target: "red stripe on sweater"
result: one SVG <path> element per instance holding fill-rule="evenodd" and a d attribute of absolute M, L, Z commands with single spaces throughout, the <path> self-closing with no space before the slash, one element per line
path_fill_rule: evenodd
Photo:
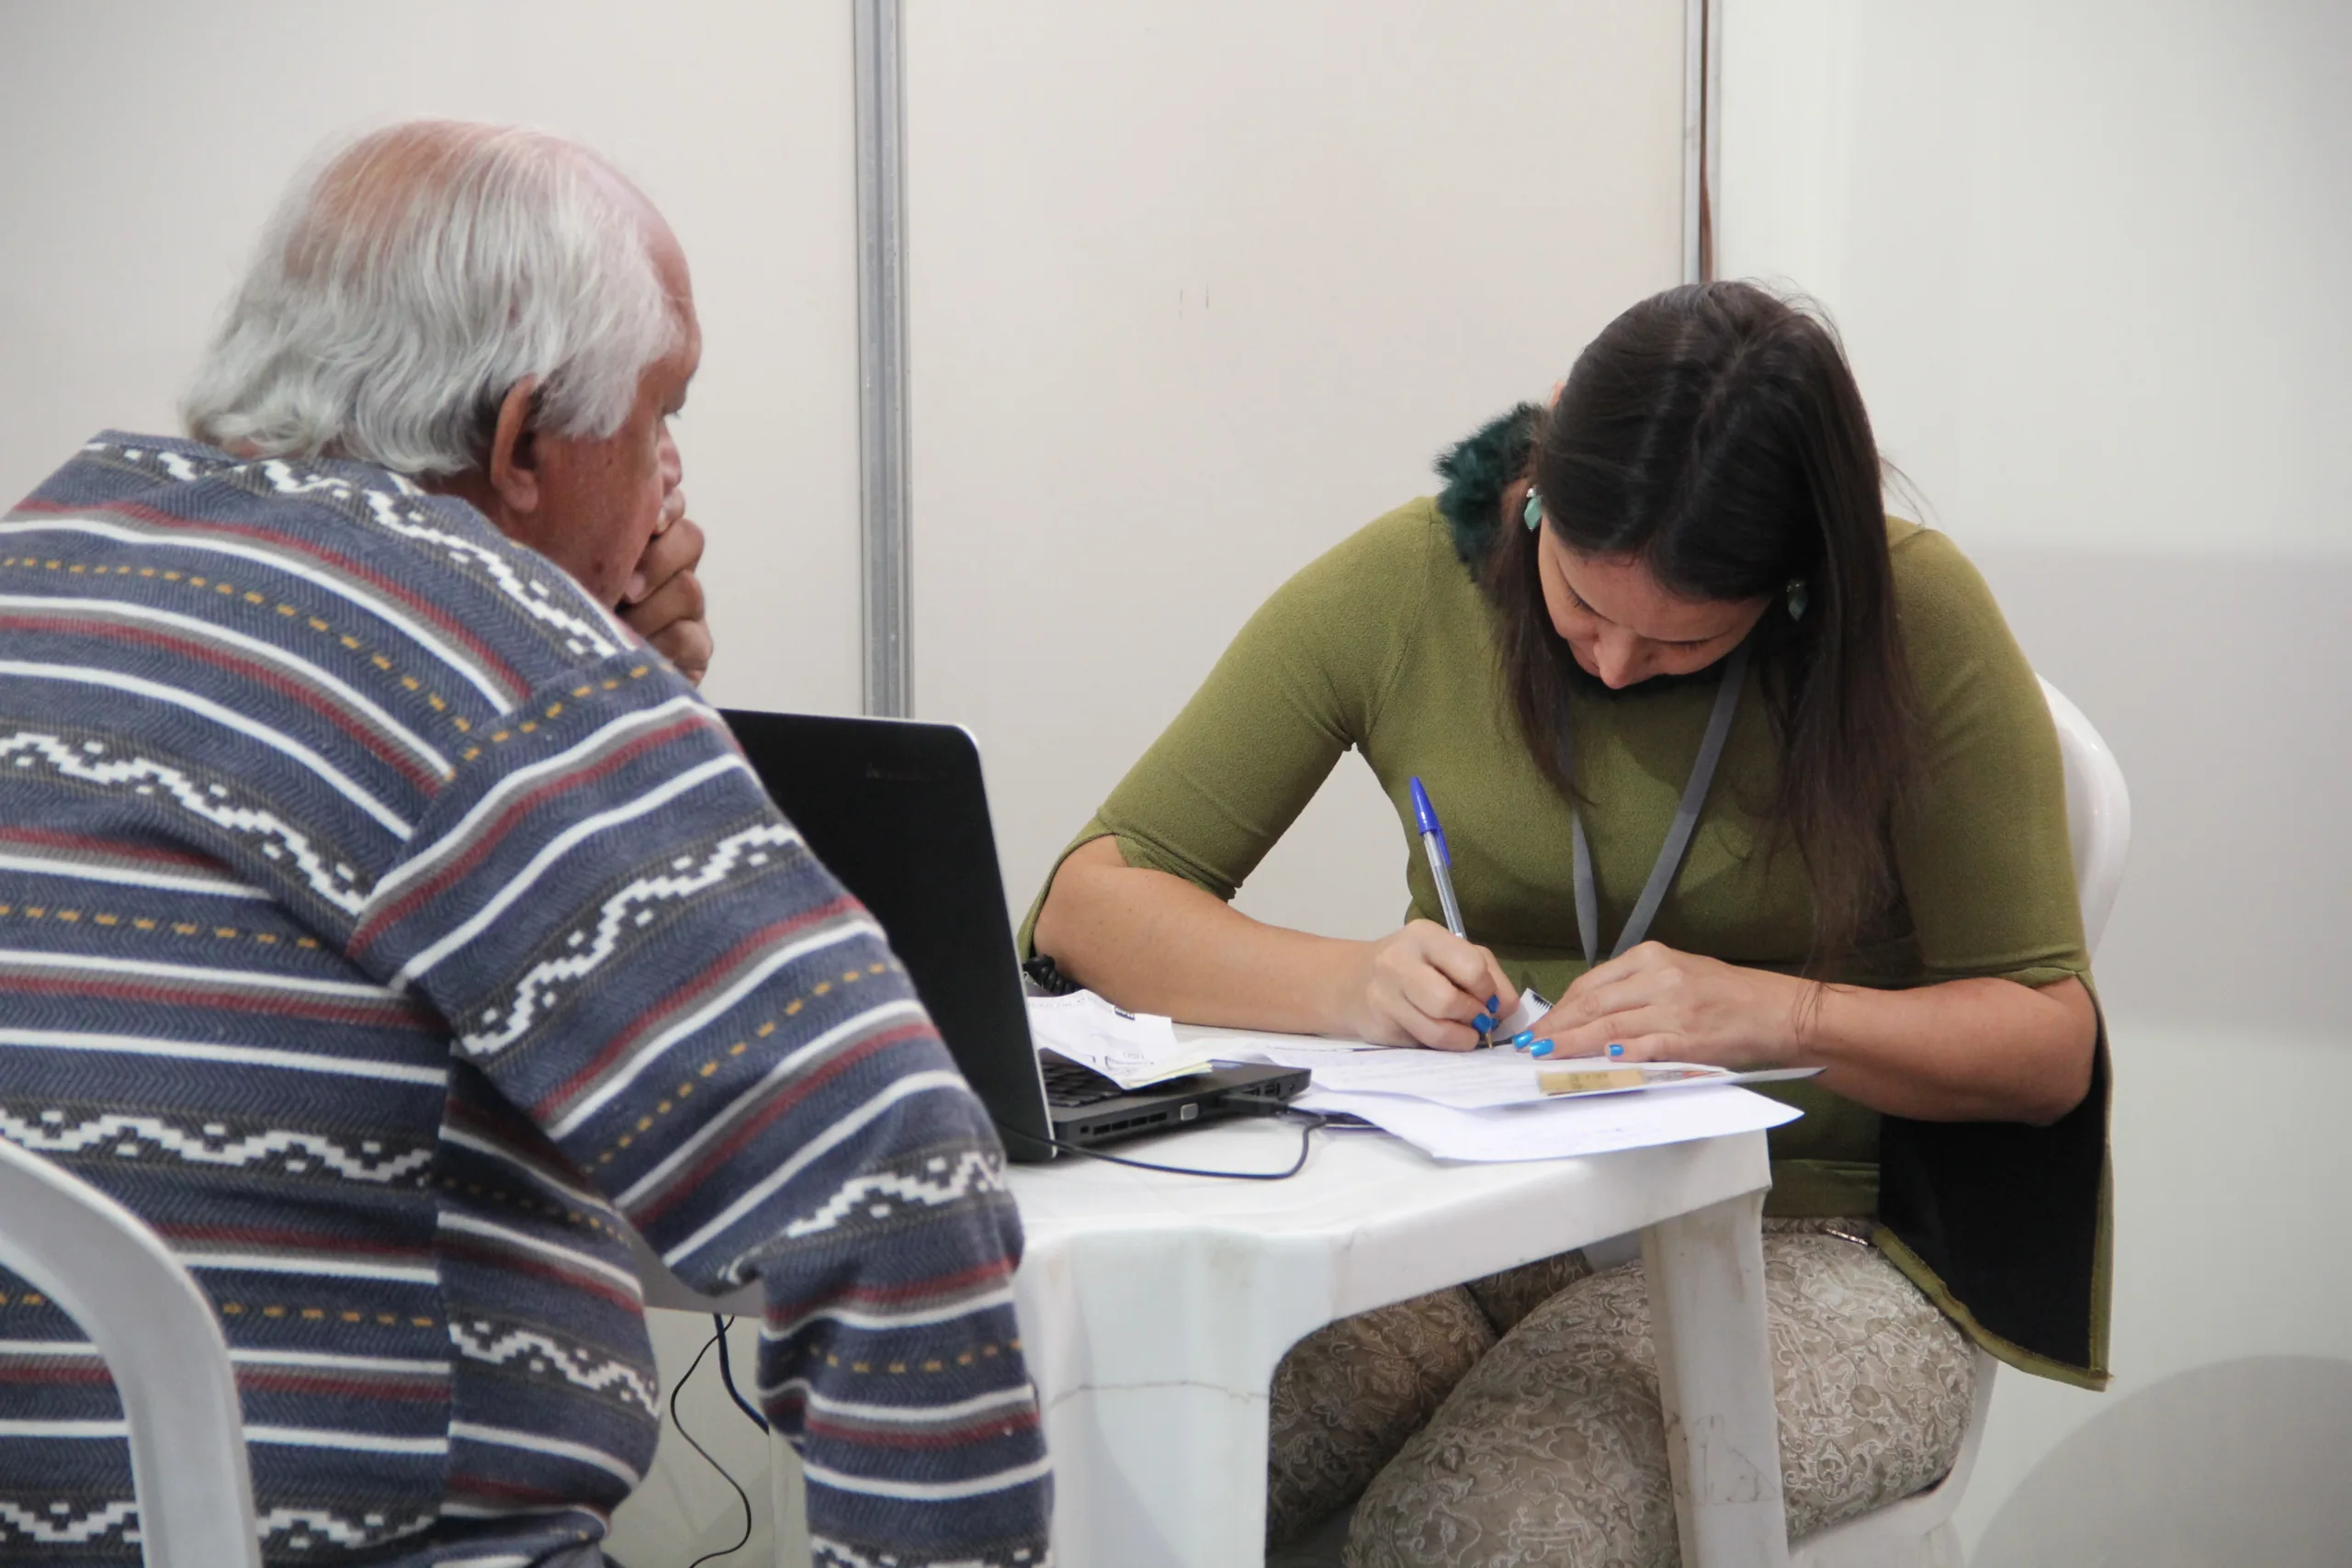
<path fill-rule="evenodd" d="M 380 1004 L 349 1003 L 286 995 L 254 996 L 220 989 L 205 989 L 93 978 L 13 976 L 0 979 L 0 996 L 11 994 L 84 997 L 117 1001 L 296 1018 L 358 1026 L 401 1028 L 418 1032 L 441 1032 L 442 1025 L 433 1016 L 408 1003 L 390 1001 Z"/>
<path fill-rule="evenodd" d="M 1010 1437 L 1036 1429 L 1039 1421 L 1034 1410 L 1010 1414 L 953 1429 L 889 1430 L 870 1427 L 840 1424 L 813 1413 L 806 1417 L 804 1429 L 808 1436 L 831 1438 L 866 1448 L 916 1451 L 946 1450 L 997 1438 Z"/>
<path fill-rule="evenodd" d="M 590 1505 L 565 1493 L 489 1476 L 454 1472 L 447 1477 L 447 1486 L 452 1495 L 495 1499 L 499 1501 L 571 1509 L 590 1509 Z"/>
<path fill-rule="evenodd" d="M 96 1358 L 16 1359 L 0 1361 L 0 1384 L 17 1384 L 35 1386 L 68 1386 L 111 1385 L 113 1380 L 107 1367 Z"/>
<path fill-rule="evenodd" d="M 506 1272 L 518 1273 L 570 1286 L 599 1297 L 617 1306 L 633 1311 L 642 1308 L 639 1298 L 600 1276 L 570 1269 L 489 1243 L 450 1235 L 444 1237 L 439 1247 L 444 1255 L 460 1258 Z"/>
<path fill-rule="evenodd" d="M 891 1285 L 861 1285 L 781 1305 L 771 1304 L 763 1315 L 768 1325 L 778 1328 L 795 1321 L 818 1305 L 843 1302 L 889 1304 L 944 1295 L 1009 1277 L 1012 1269 L 1009 1259 L 994 1260 L 960 1272 Z"/>
<path fill-rule="evenodd" d="M 447 1378 L 420 1373 L 402 1381 L 315 1371 L 305 1372 L 277 1368 L 237 1367 L 235 1373 L 239 1388 L 269 1393 L 346 1399 L 366 1399 L 423 1403 L 447 1400 L 450 1393 Z"/>
<path fill-rule="evenodd" d="M 0 843 L 13 843 L 152 863 L 159 866 L 218 869 L 224 873 L 224 880 L 231 880 L 220 862 L 204 854 L 92 836 L 17 827 L 0 827 Z"/>
<path fill-rule="evenodd" d="M 215 1224 L 153 1223 L 160 1234 L 172 1240 L 194 1244 L 277 1249 L 330 1255 L 361 1254 L 390 1258 L 404 1258 L 423 1265 L 432 1255 L 427 1247 L 385 1240 L 371 1240 L 341 1233 Z"/>

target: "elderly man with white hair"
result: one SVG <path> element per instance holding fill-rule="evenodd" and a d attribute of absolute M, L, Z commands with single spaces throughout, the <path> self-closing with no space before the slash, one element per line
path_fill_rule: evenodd
<path fill-rule="evenodd" d="M 363 137 L 299 182 L 279 210 L 187 400 L 190 440 L 101 434 L 0 523 L 0 1133 L 73 1168 L 153 1224 L 214 1301 L 236 1362 L 267 1562 L 583 1568 L 654 1451 L 660 1404 L 622 1214 L 695 1286 L 765 1285 L 758 1397 L 805 1453 L 820 1564 L 1042 1563 L 1050 1482 L 1008 1289 L 1021 1239 L 996 1138 L 877 928 L 779 817 L 691 682 L 710 656 L 667 420 L 683 401 L 700 348 L 684 254 L 644 197 L 596 156 L 543 132 L 424 121 Z M 141 1552 L 119 1406 L 81 1330 L 21 1280 L 0 1272 L 0 1562 L 137 1562 Z"/>

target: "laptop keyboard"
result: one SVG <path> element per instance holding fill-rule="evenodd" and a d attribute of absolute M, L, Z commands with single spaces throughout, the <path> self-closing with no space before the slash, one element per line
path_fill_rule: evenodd
<path fill-rule="evenodd" d="M 1084 1066 L 1060 1059 L 1040 1057 L 1040 1062 L 1047 1104 L 1057 1109 L 1076 1109 L 1115 1098 L 1125 1092 L 1110 1077 Z"/>

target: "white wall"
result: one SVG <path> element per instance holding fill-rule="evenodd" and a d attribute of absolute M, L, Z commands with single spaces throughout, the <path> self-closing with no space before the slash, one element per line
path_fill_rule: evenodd
<path fill-rule="evenodd" d="M 1241 622 L 1288 574 L 1382 512 L 1434 488 L 1430 458 L 1491 414 L 1545 389 L 1608 317 L 1679 273 L 1681 8 L 1517 0 L 1442 8 L 1402 0 L 1150 0 L 1106 6 L 1081 0 L 919 0 L 910 7 L 908 82 L 917 712 L 972 726 L 986 759 L 1009 897 L 1025 907 L 1064 844 L 1195 687 Z M 1404 840 L 1367 768 L 1351 756 L 1239 900 L 1259 917 L 1350 936 L 1392 930 L 1404 905 Z"/>
<path fill-rule="evenodd" d="M 2101 1397 L 2005 1375 L 1961 1521 L 1980 1568 L 2086 1562 L 2323 1563 L 2345 1559 L 2340 1433 L 2352 1427 L 2352 1270 L 2339 1244 L 2352 1175 L 2337 1124 L 2352 1078 L 2349 824 L 2340 785 L 2352 763 L 2352 538 L 2339 478 L 2352 405 L 2352 299 L 2341 279 L 2352 223 L 2351 11 L 2338 4 L 1981 0 L 1726 0 L 1721 270 L 1788 278 L 1826 300 L 1843 329 L 1882 440 L 1944 526 L 1984 568 L 2030 658 L 2102 728 L 2132 784 L 2136 820 L 2131 869 L 2097 966 L 2114 1044 L 2118 1248 L 2113 1391 Z"/>
<path fill-rule="evenodd" d="M 707 355 L 679 433 L 693 513 L 711 536 L 704 569 L 719 648 L 707 689 L 717 700 L 751 705 L 854 712 L 859 703 L 854 230 L 850 11 L 846 0 L 630 6 L 616 0 L 411 0 L 379 7 L 287 0 L 210 0 L 199 6 L 112 0 L 0 0 L 0 489 L 13 502 L 101 426 L 176 432 L 175 401 L 267 210 L 298 164 L 326 137 L 421 113 L 539 123 L 583 137 L 636 176 L 679 232 L 694 272 Z M 675 1563 L 735 1539 L 735 1500 L 684 1445 L 667 1436 L 653 1475 L 619 1517 L 613 1548 L 632 1563 Z M 707 1367 L 685 1397 L 690 1424 L 752 1489 L 759 1518 L 751 1562 L 771 1555 L 766 1444 L 722 1398 Z M 653 1326 L 665 1384 L 682 1374 L 707 1324 L 658 1313 Z"/>
<path fill-rule="evenodd" d="M 404 0 L 398 7 L 237 0 L 185 6 L 123 0 L 0 0 L 0 207 L 8 236 L 0 262 L 0 490 L 13 502 L 102 425 L 176 432 L 175 401 L 269 209 L 298 165 L 327 137 L 422 113 L 537 123 L 580 136 L 606 152 L 645 187 L 679 233 L 690 258 L 707 347 L 679 433 L 693 513 L 711 534 L 705 571 L 720 646 L 709 689 L 720 702 L 854 712 L 858 699 L 855 300 L 849 9 L 845 0 L 707 0 L 651 10 L 614 0 Z"/>

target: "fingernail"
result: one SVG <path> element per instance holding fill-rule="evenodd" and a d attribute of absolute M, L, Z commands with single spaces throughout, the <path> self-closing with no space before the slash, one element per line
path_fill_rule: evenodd
<path fill-rule="evenodd" d="M 1473 1027 L 1482 1033 L 1488 1032 L 1493 1026 L 1495 1021 L 1488 1013 L 1481 1012 L 1473 1021 Z"/>
<path fill-rule="evenodd" d="M 1620 1056 L 1623 1054 L 1623 1046 L 1620 1043 L 1611 1043 L 1608 1048 L 1609 1055 L 1613 1057 Z"/>
<path fill-rule="evenodd" d="M 1533 1038 L 1532 1031 L 1519 1032 L 1513 1038 L 1512 1043 L 1515 1047 L 1523 1049 L 1530 1044 Z"/>
<path fill-rule="evenodd" d="M 1487 1009 L 1489 1012 L 1499 1012 L 1499 996 L 1496 995 L 1489 998 L 1486 1005 Z"/>
<path fill-rule="evenodd" d="M 1536 1043 L 1532 1047 L 1530 1054 L 1535 1056 L 1542 1056 L 1548 1055 L 1553 1051 L 1554 1043 L 1550 1039 Z"/>
<path fill-rule="evenodd" d="M 625 591 L 624 603 L 633 604 L 643 598 L 648 587 L 646 575 L 640 571 L 632 575 Z"/>

